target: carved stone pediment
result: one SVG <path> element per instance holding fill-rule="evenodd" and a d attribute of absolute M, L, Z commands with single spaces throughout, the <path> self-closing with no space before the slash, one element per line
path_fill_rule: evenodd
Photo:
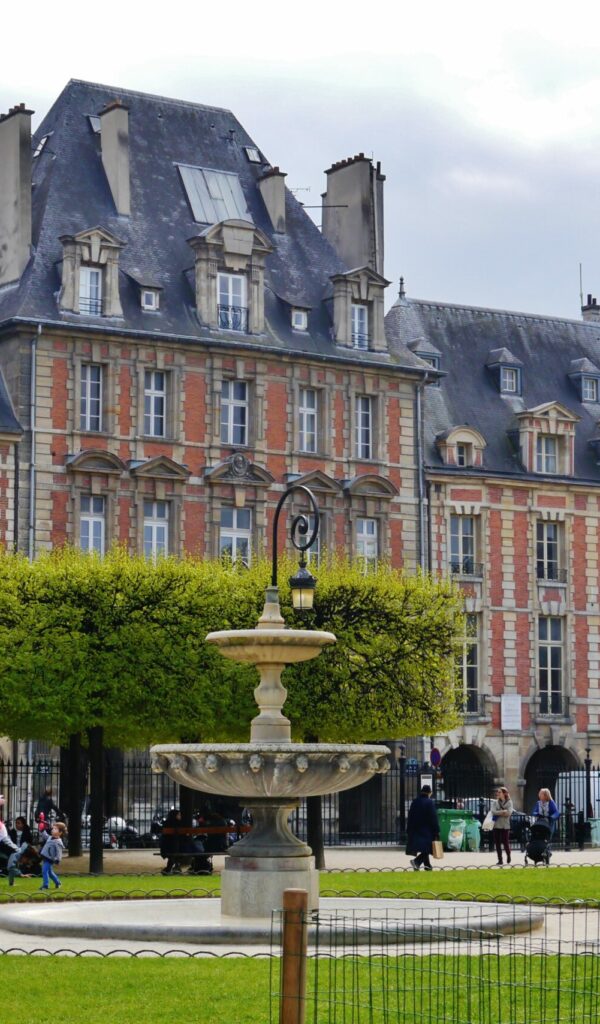
<path fill-rule="evenodd" d="M 292 483 L 305 486 L 322 494 L 328 494 L 334 496 L 341 494 L 342 486 L 341 482 L 334 479 L 319 470 L 315 470 L 294 478 Z"/>
<path fill-rule="evenodd" d="M 76 454 L 68 456 L 66 462 L 66 467 L 70 472 L 104 474 L 120 476 L 126 471 L 126 465 L 116 454 L 100 449 L 85 449 Z"/>
<path fill-rule="evenodd" d="M 355 477 L 347 481 L 344 485 L 344 490 L 351 495 L 357 495 L 380 498 L 386 498 L 390 499 L 398 494 L 398 490 L 388 479 L 376 474 L 363 474 Z"/>
<path fill-rule="evenodd" d="M 187 481 L 190 475 L 190 470 L 184 465 L 180 464 L 166 456 L 158 456 L 141 462 L 133 462 L 129 464 L 129 471 L 133 477 L 159 478 L 166 479 Z"/>
<path fill-rule="evenodd" d="M 255 464 L 242 452 L 236 452 L 212 468 L 205 469 L 204 476 L 206 481 L 211 484 L 229 483 L 235 486 L 257 486 L 268 487 L 274 483 L 274 477 L 264 468 Z"/>

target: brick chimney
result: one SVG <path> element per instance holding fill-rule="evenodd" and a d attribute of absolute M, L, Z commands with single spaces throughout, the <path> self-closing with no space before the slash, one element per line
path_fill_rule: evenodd
<path fill-rule="evenodd" d="M 22 103 L 10 109 L 8 113 L 0 116 L 0 284 L 18 281 L 25 270 L 30 256 L 32 227 L 31 210 L 32 181 L 31 176 L 31 118 L 33 111 L 26 109 Z"/>
<path fill-rule="evenodd" d="M 581 307 L 582 317 L 584 321 L 596 321 L 600 320 L 600 308 L 597 303 L 597 299 L 590 294 L 587 294 L 587 303 Z"/>
<path fill-rule="evenodd" d="M 383 196 L 383 184 L 385 180 L 380 163 L 375 166 L 363 153 L 334 164 L 327 172 L 327 191 L 323 194 L 322 229 L 324 234 L 350 269 L 366 266 L 380 274 L 384 275 Z"/>
<path fill-rule="evenodd" d="M 279 167 L 272 167 L 267 170 L 258 181 L 258 186 L 269 215 L 273 227 L 276 232 L 284 233 L 286 229 L 285 206 L 285 173 L 280 171 Z"/>
<path fill-rule="evenodd" d="M 100 112 L 102 162 L 118 214 L 129 216 L 130 212 L 130 191 L 128 109 L 120 100 L 115 99 Z"/>

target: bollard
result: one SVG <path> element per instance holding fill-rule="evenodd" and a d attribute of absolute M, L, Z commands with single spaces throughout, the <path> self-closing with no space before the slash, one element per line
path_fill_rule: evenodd
<path fill-rule="evenodd" d="M 308 894 L 306 890 L 298 889 L 286 889 L 283 895 L 283 927 L 282 948 L 283 952 L 281 974 L 280 1024 L 304 1024 L 305 1017 L 306 983 Z"/>

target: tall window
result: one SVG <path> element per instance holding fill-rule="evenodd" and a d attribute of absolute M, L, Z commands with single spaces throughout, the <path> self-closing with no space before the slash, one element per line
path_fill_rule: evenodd
<path fill-rule="evenodd" d="M 356 555 L 362 561 L 365 571 L 376 567 L 378 555 L 378 525 L 377 520 L 370 518 L 358 518 L 356 522 Z"/>
<path fill-rule="evenodd" d="M 167 501 L 160 501 L 144 500 L 144 523 L 143 527 L 144 547 L 144 555 L 155 560 L 160 556 L 168 554 L 168 546 L 169 507 Z"/>
<path fill-rule="evenodd" d="M 556 474 L 558 471 L 558 438 L 550 435 L 542 434 L 537 436 L 536 451 L 536 473 Z"/>
<path fill-rule="evenodd" d="M 466 616 L 465 633 L 459 655 L 458 667 L 464 698 L 464 713 L 469 714 L 475 714 L 479 712 L 479 625 L 478 615 L 470 614 Z"/>
<path fill-rule="evenodd" d="M 475 517 L 453 514 L 450 518 L 450 569 L 453 574 L 462 575 L 476 575 L 480 570 L 475 561 Z"/>
<path fill-rule="evenodd" d="M 93 495 L 81 495 L 80 502 L 80 521 L 79 528 L 81 549 L 86 552 L 95 552 L 103 556 L 105 548 L 105 501 L 104 497 Z"/>
<path fill-rule="evenodd" d="M 562 714 L 563 706 L 563 628 L 562 619 L 557 617 L 540 617 L 538 623 L 538 662 L 540 709 L 541 714 Z"/>
<path fill-rule="evenodd" d="M 245 276 L 241 275 L 220 273 L 218 277 L 218 321 L 219 327 L 224 329 L 243 332 L 247 331 L 247 284 Z"/>
<path fill-rule="evenodd" d="M 226 506 L 221 509 L 219 549 L 221 556 L 228 558 L 234 562 L 239 561 L 246 565 L 250 565 L 251 555 L 251 510 L 246 508 L 237 508 Z"/>
<path fill-rule="evenodd" d="M 93 315 L 101 315 L 102 311 L 102 271 L 96 268 L 80 266 L 79 277 L 79 312 L 84 314 Z"/>
<path fill-rule="evenodd" d="M 370 396 L 358 395 L 355 400 L 355 456 L 359 459 L 372 459 L 374 451 L 373 426 L 373 400 Z"/>
<path fill-rule="evenodd" d="M 102 431 L 102 366 L 97 364 L 83 363 L 81 367 L 80 402 L 80 430 L 85 431 Z"/>
<path fill-rule="evenodd" d="M 519 370 L 515 367 L 502 366 L 500 372 L 500 389 L 502 393 L 514 394 L 518 394 L 520 390 Z"/>
<path fill-rule="evenodd" d="M 246 382 L 234 380 L 223 380 L 221 388 L 221 443 L 236 446 L 246 446 L 248 442 L 248 386 Z"/>
<path fill-rule="evenodd" d="M 560 579 L 559 559 L 560 528 L 558 523 L 539 521 L 536 525 L 536 558 L 537 580 L 557 581 Z"/>
<path fill-rule="evenodd" d="M 368 347 L 369 336 L 368 313 L 368 306 L 363 304 L 352 303 L 352 342 L 355 348 L 366 350 Z"/>
<path fill-rule="evenodd" d="M 472 463 L 472 446 L 468 443 L 457 443 L 456 448 L 456 462 L 457 466 L 462 467 L 470 466 Z"/>
<path fill-rule="evenodd" d="M 301 451 L 309 453 L 317 453 L 317 434 L 318 400 L 317 391 L 313 389 L 301 388 L 299 392 L 299 447 Z"/>
<path fill-rule="evenodd" d="M 144 434 L 148 436 L 164 437 L 166 433 L 166 372 L 146 370 L 144 381 Z"/>

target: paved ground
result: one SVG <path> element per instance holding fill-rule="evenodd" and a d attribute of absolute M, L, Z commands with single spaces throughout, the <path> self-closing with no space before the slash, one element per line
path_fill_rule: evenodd
<path fill-rule="evenodd" d="M 374 848 L 328 848 L 326 852 L 326 868 L 332 870 L 373 870 L 410 869 L 409 858 L 400 847 L 378 847 Z M 106 873 L 158 873 L 164 863 L 154 850 L 135 850 L 113 851 L 104 851 L 104 869 Z M 496 855 L 486 852 L 471 853 L 446 853 L 442 862 L 436 863 L 436 869 L 484 867 L 488 868 L 496 864 Z M 584 851 L 574 850 L 570 852 L 554 851 L 551 864 L 600 864 L 600 848 L 589 848 Z M 61 865 L 61 874 L 86 873 L 88 869 L 88 857 L 75 858 L 65 858 Z M 523 854 L 513 850 L 513 866 L 523 865 Z M 223 856 L 214 856 L 214 866 L 217 871 L 222 870 Z"/>

